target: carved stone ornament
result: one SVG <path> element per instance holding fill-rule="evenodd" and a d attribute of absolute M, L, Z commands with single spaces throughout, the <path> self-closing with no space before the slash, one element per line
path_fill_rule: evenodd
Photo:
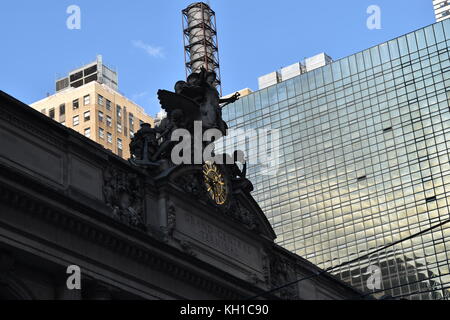
<path fill-rule="evenodd" d="M 277 288 L 283 286 L 296 280 L 295 268 L 293 264 L 287 259 L 277 254 L 270 256 L 270 283 L 272 288 Z M 281 289 L 277 291 L 277 295 L 284 300 L 298 300 L 298 294 L 297 285 L 296 283 Z"/>
<path fill-rule="evenodd" d="M 208 185 L 205 181 L 205 178 L 201 167 L 187 166 L 178 171 L 173 179 L 173 180 L 182 190 L 191 195 L 201 202 L 215 207 L 217 212 L 231 218 L 237 222 L 245 226 L 252 231 L 257 231 L 259 226 L 255 215 L 242 204 L 240 202 L 233 194 L 231 187 L 228 192 L 229 194 L 225 203 L 221 204 L 214 201 L 209 195 L 208 188 L 207 190 Z"/>
<path fill-rule="evenodd" d="M 162 227 L 162 231 L 164 235 L 164 241 L 167 242 L 169 241 L 169 238 L 172 238 L 176 227 L 176 210 L 175 206 L 171 203 L 169 203 L 167 209 L 167 223 L 166 227 Z"/>
<path fill-rule="evenodd" d="M 103 188 L 103 193 L 105 202 L 111 209 L 111 214 L 115 219 L 132 227 L 143 229 L 145 228 L 142 216 L 143 216 L 143 194 L 144 190 L 143 181 L 134 173 L 128 173 L 117 170 L 114 166 L 109 166 L 104 171 L 103 177 L 104 181 Z"/>
<path fill-rule="evenodd" d="M 184 240 L 180 240 L 182 241 L 179 241 L 181 247 L 183 251 L 192 256 L 195 257 L 197 256 L 197 253 L 193 250 L 193 246 L 192 246 L 191 242 Z"/>
<path fill-rule="evenodd" d="M 193 135 L 194 127 L 194 122 L 201 121 L 202 134 L 205 130 L 212 129 L 218 129 L 223 135 L 227 134 L 227 125 L 222 118 L 222 108 L 240 98 L 238 93 L 229 98 L 221 99 L 218 91 L 215 86 L 217 75 L 202 68 L 201 72 L 191 74 L 186 81 L 178 81 L 175 86 L 175 92 L 171 92 L 166 90 L 158 90 L 158 97 L 162 107 L 167 113 L 167 117 L 161 121 L 157 127 L 152 128 L 150 124 L 142 124 L 140 129 L 132 139 L 130 145 L 130 149 L 131 155 L 130 162 L 134 165 L 147 168 L 151 170 L 156 170 L 165 162 L 171 162 L 171 152 L 177 142 L 172 141 L 172 133 L 178 129 L 184 129 Z M 206 147 L 207 143 L 202 146 Z"/>

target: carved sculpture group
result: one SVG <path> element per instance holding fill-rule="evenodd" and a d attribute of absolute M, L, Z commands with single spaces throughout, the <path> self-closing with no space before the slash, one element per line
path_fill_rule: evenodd
<path fill-rule="evenodd" d="M 141 175 L 122 171 L 112 166 L 107 167 L 104 172 L 103 192 L 105 201 L 109 207 L 114 218 L 134 228 L 145 229 L 143 216 L 145 212 L 144 204 L 145 186 L 157 175 L 161 176 L 170 171 L 167 177 L 182 190 L 193 197 L 196 201 L 216 205 L 215 211 L 244 226 L 253 232 L 260 233 L 261 231 L 257 215 L 243 200 L 253 189 L 252 183 L 246 178 L 247 166 L 244 153 L 236 150 L 232 155 L 223 154 L 220 167 L 221 183 L 228 184 L 227 193 L 233 194 L 220 204 L 209 201 L 208 194 L 215 193 L 213 177 L 205 176 L 205 167 L 212 164 L 175 166 L 171 161 L 171 153 L 176 142 L 172 141 L 172 133 L 178 129 L 184 129 L 192 135 L 194 134 L 194 121 L 201 121 L 203 131 L 210 129 L 218 129 L 225 137 L 228 126 L 222 118 L 222 107 L 239 99 L 239 93 L 228 99 L 220 99 L 218 91 L 215 87 L 216 75 L 203 69 L 200 73 L 191 74 L 186 81 L 180 81 L 175 84 L 175 92 L 160 90 L 158 96 L 163 109 L 168 113 L 158 127 L 152 128 L 151 124 L 142 124 L 140 129 L 132 139 L 130 146 L 130 163 L 136 167 L 136 172 L 150 173 Z M 291 282 L 295 277 L 294 267 L 286 260 L 279 257 L 268 257 L 264 254 L 263 261 L 266 282 L 273 288 Z M 162 232 L 164 241 L 177 240 L 174 234 L 177 224 L 175 207 L 172 203 L 167 209 L 167 223 Z M 280 297 L 284 299 L 296 298 L 296 287 L 291 286 L 280 291 Z M 178 239 L 179 245 L 183 251 L 193 256 L 197 255 L 188 241 Z M 256 283 L 260 281 L 257 275 L 249 273 L 249 281 Z M 209 143 L 203 143 L 202 148 L 206 147 Z M 237 196 L 242 190 L 241 197 Z"/>
<path fill-rule="evenodd" d="M 112 209 L 112 215 L 115 219 L 135 228 L 143 228 L 144 226 L 142 217 L 143 213 L 143 183 L 141 182 L 136 174 L 129 174 L 117 171 L 114 167 L 111 166 L 106 169 L 104 173 L 104 181 L 103 192 L 106 204 Z"/>
<path fill-rule="evenodd" d="M 163 90 L 158 90 L 158 97 L 162 107 L 167 113 L 167 117 L 163 119 L 158 127 L 153 128 L 148 124 L 144 124 L 141 129 L 134 137 L 130 145 L 130 149 L 132 156 L 130 162 L 138 166 L 153 167 L 157 167 L 160 161 L 170 161 L 171 152 L 175 142 L 171 141 L 172 133 L 177 129 L 185 129 L 192 134 L 194 133 L 194 121 L 201 121 L 203 131 L 210 129 L 218 129 L 225 137 L 228 128 L 226 123 L 222 118 L 222 108 L 228 104 L 236 101 L 239 97 L 238 93 L 227 99 L 220 99 L 219 94 L 214 85 L 216 78 L 216 73 L 203 70 L 199 73 L 194 73 L 190 75 L 186 81 L 178 81 L 175 86 L 175 92 Z"/>

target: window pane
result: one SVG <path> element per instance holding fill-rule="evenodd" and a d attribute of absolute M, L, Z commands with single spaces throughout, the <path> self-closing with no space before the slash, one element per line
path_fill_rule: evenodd
<path fill-rule="evenodd" d="M 445 33 L 445 37 L 446 39 L 450 39 L 450 19 L 447 19 L 442 22 L 442 23 Z"/>
<path fill-rule="evenodd" d="M 366 68 L 370 68 L 372 67 L 372 63 L 370 55 L 370 50 L 367 50 L 363 52 L 364 59 L 364 63 Z"/>
<path fill-rule="evenodd" d="M 372 60 L 373 66 L 377 66 L 381 64 L 380 55 L 379 57 L 378 47 L 374 47 L 370 49 L 371 56 Z"/>
<path fill-rule="evenodd" d="M 346 77 L 350 76 L 350 70 L 347 57 L 345 58 L 340 61 L 341 67 L 342 76 L 345 78 Z"/>
<path fill-rule="evenodd" d="M 407 41 L 406 43 L 406 39 L 403 35 L 403 37 L 397 38 L 400 52 L 401 57 L 409 53 L 408 48 Z"/>
<path fill-rule="evenodd" d="M 363 55 L 361 52 L 356 54 L 356 58 L 358 70 L 360 72 L 364 71 L 365 69 Z"/>
<path fill-rule="evenodd" d="M 323 67 L 324 82 L 325 84 L 329 84 L 333 82 L 333 80 L 331 70 L 331 66 L 329 65 L 327 65 Z"/>
<path fill-rule="evenodd" d="M 424 32 L 423 30 L 419 30 L 415 32 L 416 37 L 418 46 L 419 49 L 423 49 L 427 46 L 426 43 Z"/>
<path fill-rule="evenodd" d="M 315 75 L 316 83 L 317 87 L 322 87 L 324 85 L 323 80 L 322 68 L 319 68 L 315 70 Z"/>
<path fill-rule="evenodd" d="M 434 25 L 433 24 L 436 40 L 437 44 L 438 43 L 445 40 L 444 34 L 442 26 L 443 25 L 439 23 Z"/>
<path fill-rule="evenodd" d="M 353 73 L 353 75 L 357 73 L 358 72 L 357 68 L 356 59 L 355 55 L 349 56 L 349 61 L 350 71 L 352 75 Z"/>
<path fill-rule="evenodd" d="M 340 80 L 342 77 L 340 68 L 340 64 L 338 63 L 333 63 L 332 65 L 332 69 L 334 81 Z"/>
<path fill-rule="evenodd" d="M 434 45 L 436 42 L 434 34 L 433 26 L 429 26 L 425 28 L 425 34 L 428 47 L 429 46 Z"/>
<path fill-rule="evenodd" d="M 418 50 L 417 47 L 416 39 L 415 38 L 415 34 L 413 33 L 407 35 L 407 39 L 410 52 L 413 52 Z"/>
<path fill-rule="evenodd" d="M 60 116 L 65 115 L 65 104 L 61 104 L 59 108 L 59 110 Z"/>
<path fill-rule="evenodd" d="M 388 43 L 384 43 L 379 46 L 381 58 L 382 63 L 388 62 L 390 59 Z"/>

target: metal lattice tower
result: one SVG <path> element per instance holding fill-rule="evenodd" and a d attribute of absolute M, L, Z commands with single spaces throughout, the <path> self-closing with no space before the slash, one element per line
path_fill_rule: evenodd
<path fill-rule="evenodd" d="M 217 81 L 216 85 L 222 95 L 220 68 L 219 60 L 218 45 L 215 13 L 208 4 L 202 2 L 198 2 L 190 5 L 182 11 L 183 19 L 183 34 L 185 55 L 186 77 L 190 74 L 200 72 L 202 67 L 209 71 L 214 71 L 217 75 Z"/>

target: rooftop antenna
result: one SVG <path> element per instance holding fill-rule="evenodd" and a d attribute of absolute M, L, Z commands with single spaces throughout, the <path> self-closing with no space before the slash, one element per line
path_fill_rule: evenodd
<path fill-rule="evenodd" d="M 216 73 L 217 77 L 216 86 L 222 96 L 221 76 L 220 71 L 219 54 L 216 23 L 216 17 L 215 12 L 210 8 L 208 0 L 208 4 L 201 2 L 197 2 L 190 5 L 182 11 L 182 21 L 185 58 L 186 78 L 192 73 L 199 73 L 202 67 L 208 71 Z"/>

